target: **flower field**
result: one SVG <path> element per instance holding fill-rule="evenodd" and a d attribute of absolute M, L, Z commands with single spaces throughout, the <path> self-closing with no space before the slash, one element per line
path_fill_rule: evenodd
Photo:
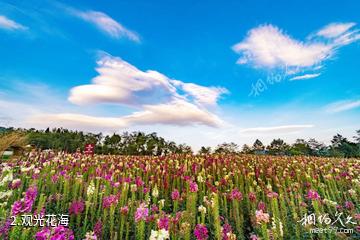
<path fill-rule="evenodd" d="M 190 239 L 252 239 L 360 239 L 360 161 L 353 159 L 340 159 L 309 157 L 279 157 L 248 155 L 225 155 L 191 156 L 177 155 L 162 157 L 100 155 L 90 156 L 45 152 L 41 152 L 6 161 L 1 163 L 0 178 L 0 238 L 7 239 Z M 311 232 L 311 229 L 334 229 L 318 233 Z M 352 229 L 352 233 L 344 231 Z"/>

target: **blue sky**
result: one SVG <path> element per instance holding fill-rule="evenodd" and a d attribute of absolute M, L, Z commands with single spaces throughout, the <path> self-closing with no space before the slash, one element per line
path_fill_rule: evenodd
<path fill-rule="evenodd" d="M 195 149 L 204 144 L 212 146 L 225 141 L 233 141 L 239 144 L 252 143 L 257 137 L 267 143 L 273 138 L 281 137 L 291 143 L 297 138 L 314 137 L 327 143 L 335 133 L 339 132 L 350 138 L 359 129 L 360 103 L 359 61 L 360 49 L 360 3 L 354 0 L 339 3 L 324 1 L 294 1 L 291 5 L 286 1 L 205 1 L 115 1 L 15 1 L 0 1 L 0 124 L 7 125 L 42 128 L 60 126 L 81 130 L 107 133 L 138 130 L 149 132 L 155 131 L 168 139 L 191 144 Z"/>

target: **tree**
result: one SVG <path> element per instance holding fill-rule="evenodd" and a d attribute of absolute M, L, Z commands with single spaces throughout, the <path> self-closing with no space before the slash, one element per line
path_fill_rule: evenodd
<path fill-rule="evenodd" d="M 217 145 L 214 152 L 218 154 L 234 154 L 238 153 L 238 145 L 233 142 L 229 142 L 231 143 L 224 143 Z"/>
<path fill-rule="evenodd" d="M 202 146 L 198 152 L 199 155 L 207 155 L 211 153 L 211 147 L 206 147 Z"/>
<path fill-rule="evenodd" d="M 313 138 L 312 138 L 306 143 L 308 143 L 310 150 L 310 154 L 313 156 L 327 156 L 329 154 L 328 149 L 328 147 L 322 143 L 319 142 Z"/>
<path fill-rule="evenodd" d="M 359 144 L 360 144 L 360 129 L 356 131 L 356 134 L 358 135 L 354 136 L 354 138 L 356 143 Z"/>
<path fill-rule="evenodd" d="M 263 152 L 265 148 L 265 147 L 262 142 L 258 139 L 257 138 L 253 144 L 252 150 L 256 153 Z"/>
<path fill-rule="evenodd" d="M 311 150 L 309 144 L 303 139 L 297 139 L 295 143 L 291 146 L 289 151 L 290 155 L 309 155 L 311 154 Z"/>
<path fill-rule="evenodd" d="M 275 139 L 271 142 L 269 146 L 267 146 L 267 150 L 269 151 L 269 154 L 276 155 L 283 155 L 287 154 L 289 147 L 283 140 L 279 138 L 280 139 Z"/>
<path fill-rule="evenodd" d="M 339 134 L 336 134 L 331 141 L 332 142 L 331 151 L 331 155 L 341 157 L 355 157 L 359 155 L 359 150 L 357 144 L 349 141 L 346 138 Z"/>
<path fill-rule="evenodd" d="M 250 147 L 246 144 L 244 144 L 241 151 L 243 154 L 250 154 L 252 151 Z"/>

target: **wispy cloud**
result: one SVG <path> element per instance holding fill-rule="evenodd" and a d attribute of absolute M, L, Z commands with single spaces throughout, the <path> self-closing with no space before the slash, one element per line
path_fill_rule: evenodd
<path fill-rule="evenodd" d="M 298 80 L 303 80 L 308 79 L 315 78 L 321 75 L 319 74 L 321 73 L 317 73 L 315 74 L 309 74 L 301 75 L 293 77 L 290 79 L 291 81 Z"/>
<path fill-rule="evenodd" d="M 313 125 L 285 125 L 283 126 L 278 126 L 266 127 L 262 127 L 250 128 L 242 129 L 238 132 L 245 134 L 259 134 L 269 133 L 274 134 L 293 133 L 301 131 L 305 129 L 312 128 L 315 126 Z"/>
<path fill-rule="evenodd" d="M 325 110 L 330 113 L 336 113 L 346 111 L 360 107 L 360 100 L 344 100 L 336 102 L 330 104 L 325 107 Z"/>
<path fill-rule="evenodd" d="M 140 36 L 135 32 L 130 30 L 125 27 L 120 23 L 109 16 L 105 13 L 98 11 L 88 10 L 84 11 L 80 10 L 70 7 L 66 6 L 67 7 L 63 7 L 68 13 L 81 19 L 94 25 L 100 30 L 109 36 L 118 39 L 124 37 L 136 42 L 140 42 Z"/>
<path fill-rule="evenodd" d="M 349 23 L 332 23 L 319 30 L 316 34 L 317 36 L 321 36 L 327 38 L 335 38 L 340 36 L 347 32 L 350 29 L 356 25 L 356 23 L 351 22 Z"/>
<path fill-rule="evenodd" d="M 134 125 L 163 124 L 178 125 L 189 125 L 200 124 L 215 127 L 221 126 L 224 122 L 216 115 L 210 112 L 206 107 L 216 105 L 218 100 L 222 94 L 227 93 L 226 88 L 216 87 L 207 87 L 172 79 L 156 71 L 152 70 L 142 71 L 121 59 L 107 54 L 102 54 L 97 63 L 99 67 L 95 68 L 99 75 L 92 79 L 92 83 L 75 87 L 70 90 L 69 101 L 77 105 L 105 104 L 109 103 L 129 106 L 138 109 L 137 111 L 125 116 L 113 117 L 100 117 L 78 114 L 69 113 L 51 114 L 44 114 L 33 118 L 32 122 L 52 122 L 55 124 L 61 124 L 72 127 L 74 124 L 78 126 L 85 124 L 91 126 L 97 124 L 107 128 L 120 127 L 128 127 Z"/>
<path fill-rule="evenodd" d="M 296 74 L 300 72 L 319 70 L 324 62 L 334 56 L 337 49 L 360 39 L 360 35 L 357 29 L 353 29 L 356 23 L 332 23 L 319 30 L 316 34 L 312 34 L 304 41 L 296 39 L 286 33 L 278 27 L 271 25 L 263 25 L 252 29 L 248 32 L 246 37 L 240 42 L 233 46 L 233 50 L 241 56 L 236 63 L 240 64 L 247 64 L 255 68 L 275 69 L 286 68 L 289 75 Z"/>
<path fill-rule="evenodd" d="M 11 30 L 25 30 L 28 28 L 23 25 L 12 20 L 3 15 L 0 15 L 0 29 Z"/>

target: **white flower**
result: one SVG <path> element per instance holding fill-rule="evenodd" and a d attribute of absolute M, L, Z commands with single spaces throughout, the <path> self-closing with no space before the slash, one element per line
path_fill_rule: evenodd
<path fill-rule="evenodd" d="M 4 177 L 0 183 L 0 186 L 4 186 L 7 182 L 13 181 L 13 175 L 12 171 L 7 171 L 7 173 Z"/>
<path fill-rule="evenodd" d="M 151 234 L 149 240 L 162 240 L 169 239 L 169 232 L 167 230 L 163 229 L 162 229 L 158 231 L 151 230 Z"/>
<path fill-rule="evenodd" d="M 198 211 L 202 213 L 206 214 L 206 207 L 205 207 L 202 205 L 201 204 L 198 208 Z"/>
<path fill-rule="evenodd" d="M 164 207 L 165 203 L 165 199 L 162 199 L 158 201 L 159 205 L 161 208 Z"/>
<path fill-rule="evenodd" d="M 12 190 L 11 190 L 4 192 L 0 192 L 0 200 L 3 199 L 4 199 L 8 198 L 12 196 Z"/>
<path fill-rule="evenodd" d="M 87 232 L 85 236 L 85 239 L 83 240 L 97 240 L 97 238 L 95 234 L 93 233 L 95 232 L 90 231 L 92 232 Z"/>
<path fill-rule="evenodd" d="M 197 176 L 197 180 L 199 183 L 203 183 L 204 181 L 203 177 L 201 176 L 203 175 L 199 175 Z"/>
<path fill-rule="evenodd" d="M 152 191 L 152 196 L 155 198 L 157 198 L 159 194 L 159 192 L 156 184 Z"/>
<path fill-rule="evenodd" d="M 87 196 L 90 196 L 94 194 L 95 190 L 95 186 L 93 181 L 91 181 L 87 189 Z"/>

